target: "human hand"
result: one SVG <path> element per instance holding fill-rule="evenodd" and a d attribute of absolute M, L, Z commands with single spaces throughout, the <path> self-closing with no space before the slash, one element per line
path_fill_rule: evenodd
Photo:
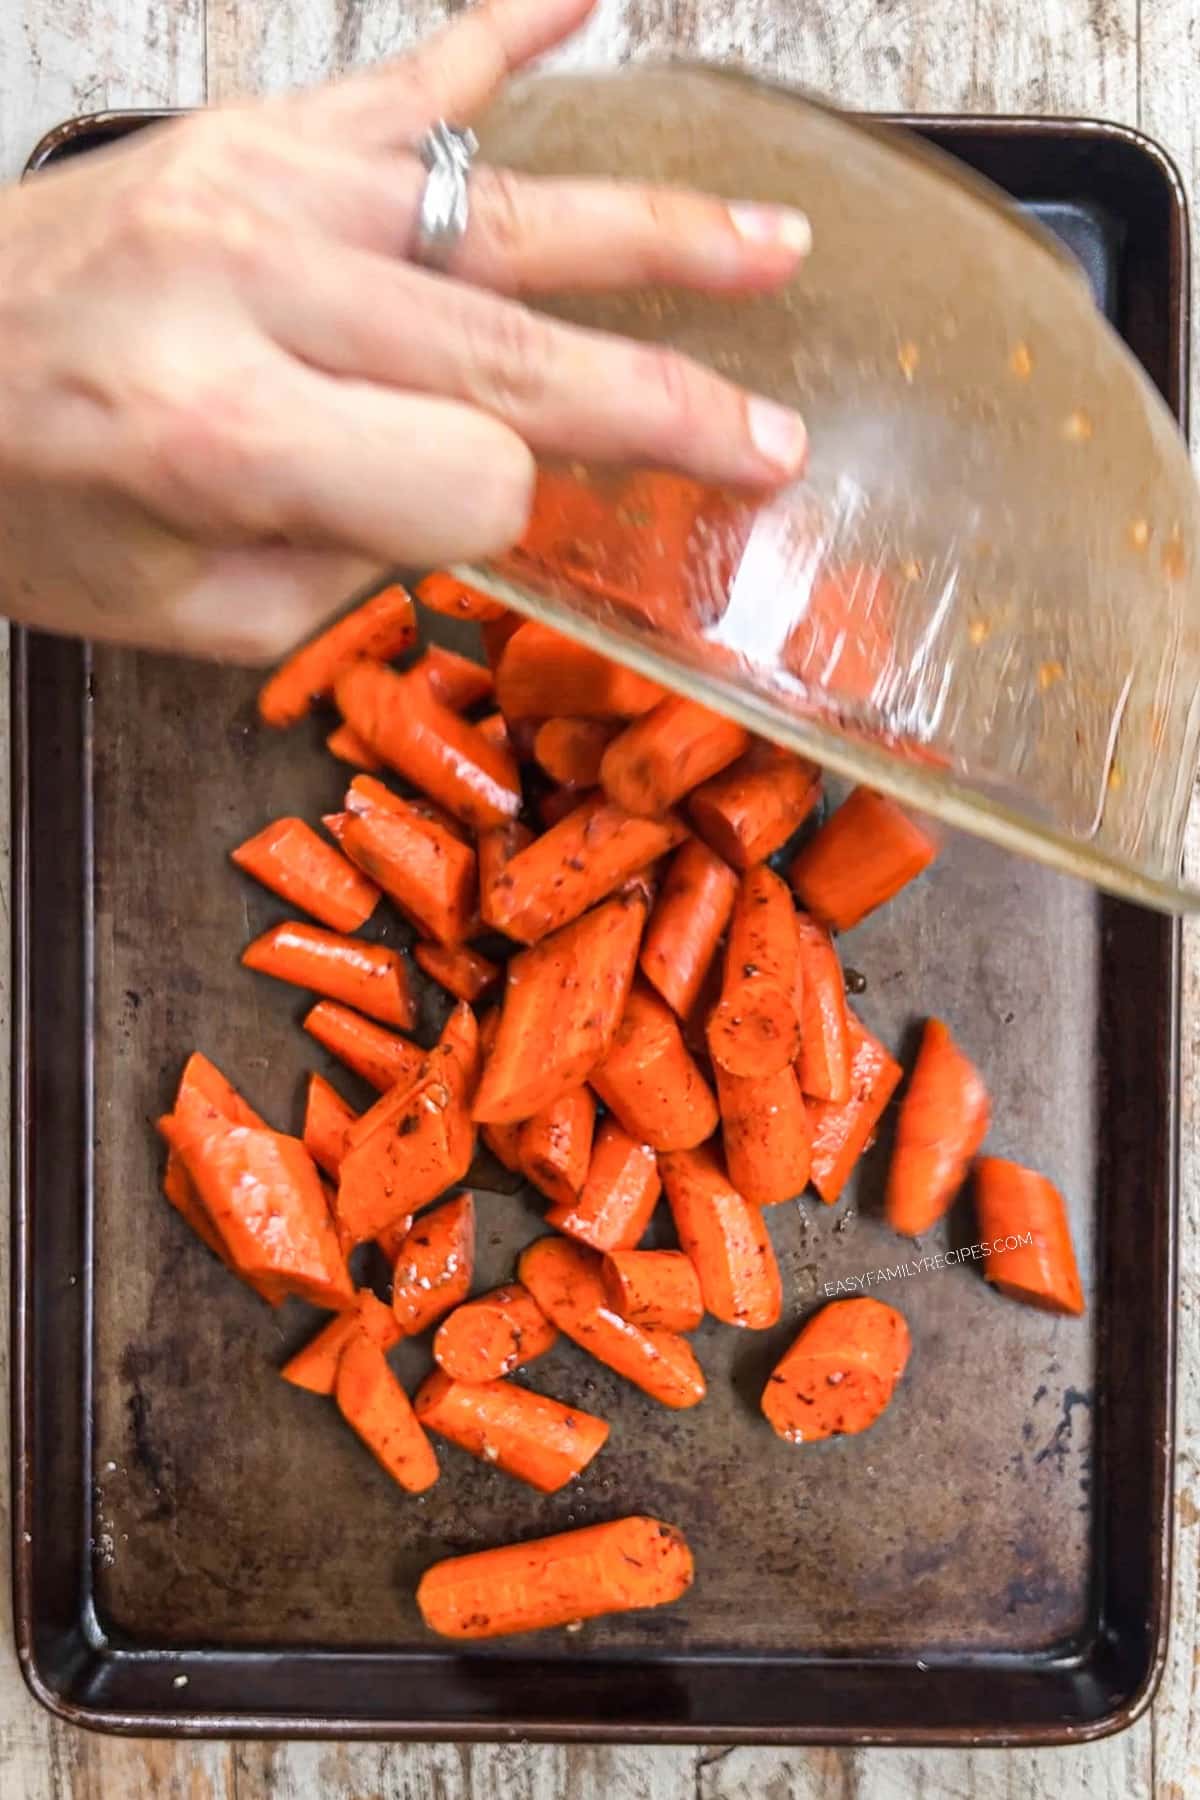
<path fill-rule="evenodd" d="M 14 618 L 52 630 L 250 662 L 273 659 L 315 628 L 356 587 L 389 564 L 430 565 L 504 549 L 522 534 L 539 454 L 672 466 L 707 481 L 769 488 L 799 471 L 806 447 L 801 421 L 671 352 L 549 322 L 524 307 L 519 295 L 658 282 L 722 291 L 768 289 L 791 276 L 808 244 L 801 215 L 614 183 L 531 180 L 475 165 L 468 232 L 444 275 L 407 261 L 425 175 L 414 146 L 439 116 L 460 124 L 479 112 L 507 76 L 576 28 L 592 0 L 488 0 L 403 60 L 307 93 L 194 115 L 0 194 L 0 606 Z"/>

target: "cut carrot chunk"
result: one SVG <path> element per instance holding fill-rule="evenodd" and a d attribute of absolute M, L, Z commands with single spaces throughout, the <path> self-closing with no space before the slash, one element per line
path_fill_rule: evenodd
<path fill-rule="evenodd" d="M 568 788 L 593 788 L 599 783 L 602 757 L 620 727 L 613 722 L 572 717 L 554 717 L 539 725 L 534 742 L 534 758 L 551 779 Z"/>
<path fill-rule="evenodd" d="M 731 914 L 739 884 L 731 869 L 706 844 L 691 838 L 675 852 L 646 930 L 640 958 L 641 972 L 681 1019 L 687 1019 L 695 1006 Z"/>
<path fill-rule="evenodd" d="M 242 954 L 243 966 L 340 1001 L 388 1025 L 410 1030 L 415 1021 L 415 1007 L 405 962 L 399 953 L 380 945 L 370 944 L 315 926 L 293 921 L 274 927 L 250 944 Z"/>
<path fill-rule="evenodd" d="M 477 899 L 477 872 L 474 852 L 438 823 L 423 816 L 417 808 L 399 803 L 392 809 L 373 808 L 345 823 L 341 840 L 348 856 L 367 873 L 424 935 L 451 947 L 460 945 L 472 927 Z"/>
<path fill-rule="evenodd" d="M 526 621 L 506 642 L 495 672 L 497 702 L 509 721 L 569 716 L 602 719 L 633 718 L 653 708 L 663 698 L 665 690 L 630 669 L 538 622 Z"/>
<path fill-rule="evenodd" d="M 694 1329 L 702 1320 L 704 1309 L 699 1277 L 689 1257 L 676 1250 L 613 1250 L 605 1256 L 602 1275 L 608 1305 L 622 1317 L 636 1324 L 684 1332 Z"/>
<path fill-rule="evenodd" d="M 491 697 L 495 688 L 491 671 L 484 665 L 456 653 L 440 645 L 430 645 L 406 673 L 424 679 L 435 697 L 444 705 L 456 712 L 464 711 Z"/>
<path fill-rule="evenodd" d="M 810 1177 L 811 1137 L 807 1111 L 796 1074 L 791 1064 L 765 1078 L 731 1076 L 717 1065 L 716 1074 L 724 1146 L 730 1180 L 749 1202 L 764 1207 L 802 1195 Z"/>
<path fill-rule="evenodd" d="M 895 895 L 934 861 L 939 846 L 931 831 L 911 818 L 896 802 L 869 789 L 858 786 L 792 861 L 788 877 L 803 906 L 819 920 L 840 931 L 848 930 Z"/>
<path fill-rule="evenodd" d="M 287 816 L 275 821 L 231 852 L 233 862 L 259 882 L 337 932 L 350 933 L 360 928 L 374 912 L 380 891 L 332 846 L 319 837 L 302 819 Z"/>
<path fill-rule="evenodd" d="M 527 1288 L 513 1282 L 464 1303 L 448 1315 L 438 1327 L 432 1350 L 439 1367 L 456 1382 L 477 1383 L 497 1380 L 541 1356 L 553 1346 L 558 1336 L 557 1329 L 543 1314 Z"/>
<path fill-rule="evenodd" d="M 411 1228 L 400 1249 L 393 1268 L 393 1313 L 405 1337 L 418 1335 L 466 1299 L 472 1281 L 475 1239 L 474 1201 L 471 1193 L 463 1193 L 422 1215 Z"/>
<path fill-rule="evenodd" d="M 597 1133 L 586 1180 L 577 1200 L 548 1209 L 547 1222 L 560 1231 L 600 1251 L 635 1247 L 645 1234 L 661 1191 L 656 1159 L 652 1149 L 631 1137 L 613 1117 L 603 1119 Z"/>
<path fill-rule="evenodd" d="M 873 1139 L 878 1123 L 903 1074 L 899 1065 L 848 1007 L 847 1018 L 851 1058 L 851 1095 L 847 1103 L 813 1102 L 808 1109 L 812 1137 L 811 1180 L 823 1202 L 835 1204 L 858 1160 Z"/>
<path fill-rule="evenodd" d="M 162 1186 L 164 1195 L 206 1246 L 236 1275 L 272 1307 L 281 1304 L 283 1296 L 275 1282 L 244 1275 L 234 1263 L 218 1227 L 210 1216 L 179 1155 L 169 1146 Z M 189 1057 L 182 1073 L 176 1100 L 177 1108 L 182 1096 L 203 1102 L 233 1123 L 266 1129 L 265 1122 L 209 1060 L 197 1051 Z"/>
<path fill-rule="evenodd" d="M 842 569 L 822 572 L 814 581 L 805 613 L 793 628 L 782 657 L 788 669 L 810 688 L 838 706 L 858 705 L 876 698 L 892 664 L 896 593 L 893 583 L 879 568 L 857 562 Z"/>
<path fill-rule="evenodd" d="M 885 1410 L 908 1361 L 911 1345 L 907 1325 L 901 1313 L 871 1297 L 863 1297 L 827 1304 L 807 1323 L 768 1379 L 761 1401 L 763 1413 L 778 1435 L 794 1444 L 866 1431 Z"/>
<path fill-rule="evenodd" d="M 1024 1303 L 1051 1312 L 1080 1315 L 1086 1310 L 1065 1205 L 1061 1194 L 1048 1179 L 1034 1171 L 998 1158 L 982 1158 L 976 1165 L 976 1207 L 981 1237 L 991 1248 L 985 1278 L 1001 1292 Z"/>
<path fill-rule="evenodd" d="M 257 701 L 261 718 L 269 725 L 286 728 L 308 714 L 314 702 L 331 694 L 340 673 L 353 662 L 363 657 L 385 662 L 405 652 L 415 640 L 416 626 L 412 601 L 404 588 L 394 584 L 367 600 L 294 653 L 264 685 Z"/>
<path fill-rule="evenodd" d="M 637 816 L 660 816 L 700 784 L 741 757 L 750 740 L 745 728 L 696 702 L 677 695 L 668 695 L 652 710 L 627 727 L 604 752 L 600 779 L 610 801 Z"/>
<path fill-rule="evenodd" d="M 717 1102 L 683 1041 L 678 1022 L 666 1003 L 646 985 L 635 982 L 610 1048 L 590 1076 L 592 1086 L 632 1138 L 657 1150 L 690 1148 L 705 1141 L 718 1126 Z"/>
<path fill-rule="evenodd" d="M 733 1075 L 763 1077 L 774 1073 L 796 1060 L 801 1042 L 799 953 L 793 905 L 785 883 L 766 866 L 759 866 L 743 875 L 730 920 L 721 999 L 708 1024 L 708 1042 L 713 1061 Z"/>
<path fill-rule="evenodd" d="M 381 1302 L 368 1289 L 357 1292 L 355 1309 L 338 1315 L 286 1363 L 280 1371 L 282 1378 L 297 1387 L 316 1394 L 328 1396 L 334 1393 L 342 1351 L 355 1335 L 363 1333 L 384 1352 L 399 1341 L 402 1334 L 390 1308 Z"/>
<path fill-rule="evenodd" d="M 600 1450 L 609 1435 L 608 1423 L 599 1418 L 503 1379 L 471 1384 L 453 1381 L 439 1368 L 426 1379 L 413 1402 L 422 1425 L 487 1464 L 492 1464 L 543 1493 L 554 1493 L 579 1476 Z"/>
<path fill-rule="evenodd" d="M 305 1017 L 302 1027 L 327 1050 L 379 1091 L 386 1091 L 400 1083 L 410 1083 L 415 1080 L 424 1060 L 424 1054 L 415 1044 L 382 1029 L 379 1025 L 348 1008 L 331 1001 L 320 1001 Z"/>
<path fill-rule="evenodd" d="M 675 1152 L 660 1157 L 660 1171 L 681 1248 L 697 1270 L 706 1310 L 724 1323 L 751 1329 L 765 1329 L 779 1320 L 782 1304 L 782 1281 L 761 1209 L 751 1204 L 733 1186 L 711 1146 L 700 1149 Z"/>
<path fill-rule="evenodd" d="M 440 615 L 483 623 L 501 620 L 507 616 L 507 610 L 502 603 L 461 581 L 447 572 L 437 571 L 424 578 L 415 589 L 416 598 L 424 607 Z"/>
<path fill-rule="evenodd" d="M 435 1454 L 404 1390 L 392 1373 L 378 1344 L 362 1333 L 356 1333 L 344 1349 L 338 1368 L 335 1396 L 341 1414 L 389 1475 L 407 1492 L 422 1493 L 438 1479 L 439 1470 Z"/>
<path fill-rule="evenodd" d="M 793 753 L 759 742 L 731 767 L 692 791 L 687 810 L 700 837 L 731 866 L 743 872 L 766 860 L 781 848 L 810 814 L 821 796 L 820 769 Z"/>
<path fill-rule="evenodd" d="M 507 611 L 495 619 L 481 622 L 480 630 L 486 661 L 494 676 L 507 644 L 525 622 L 522 615 L 514 611 Z"/>
<path fill-rule="evenodd" d="M 512 747 L 507 724 L 502 713 L 498 711 L 485 716 L 476 723 L 476 729 L 486 740 L 498 749 L 511 753 Z"/>
<path fill-rule="evenodd" d="M 421 941 L 413 946 L 414 958 L 423 971 L 458 999 L 473 1004 L 491 993 L 501 981 L 502 970 L 487 958 L 468 948 Z"/>
<path fill-rule="evenodd" d="M 414 1221 L 414 1214 L 403 1213 L 376 1235 L 374 1242 L 390 1267 L 394 1268 Z"/>
<path fill-rule="evenodd" d="M 815 920 L 801 913 L 796 920 L 800 973 L 802 1032 L 801 1048 L 795 1066 L 804 1095 L 843 1106 L 851 1095 L 851 1051 L 843 973 L 830 932 Z"/>
<path fill-rule="evenodd" d="M 309 1076 L 302 1140 L 313 1159 L 326 1174 L 336 1180 L 345 1148 L 346 1132 L 359 1115 L 323 1077 L 314 1073 Z"/>
<path fill-rule="evenodd" d="M 578 1196 L 587 1177 L 592 1148 L 596 1109 L 592 1093 L 585 1085 L 570 1090 L 522 1125 L 518 1142 L 519 1167 L 528 1180 L 556 1204 L 571 1204 Z"/>
<path fill-rule="evenodd" d="M 909 1087 L 900 1108 L 895 1147 L 889 1172 L 885 1209 L 892 1228 L 906 1235 L 917 1236 L 930 1228 L 950 1207 L 987 1132 L 990 1121 L 990 1103 L 982 1079 L 954 1041 L 944 1022 L 928 1020 Z"/>
<path fill-rule="evenodd" d="M 371 772 L 379 769 L 382 765 L 356 733 L 347 724 L 342 723 L 326 736 L 326 747 L 335 758 L 359 770 Z"/>

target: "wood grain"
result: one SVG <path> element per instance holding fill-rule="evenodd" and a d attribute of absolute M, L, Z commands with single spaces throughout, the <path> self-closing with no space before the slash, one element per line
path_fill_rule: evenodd
<path fill-rule="evenodd" d="M 828 1800 L 1072 1799 L 1181 1800 L 1200 1791 L 1200 1122 L 1200 926 L 1187 931 L 1185 954 L 1180 1398 L 1174 1629 L 1168 1672 L 1152 1714 L 1118 1739 L 1074 1750 L 1000 1753 L 877 1751 L 858 1753 L 421 1746 L 377 1747 L 140 1744 L 86 1736 L 54 1725 L 25 1694 L 7 1633 L 0 1637 L 0 1794 L 15 1800 L 434 1800 Z M 823 0 L 799 8 L 789 0 L 602 0 L 592 23 L 562 59 L 578 66 L 671 49 L 745 60 L 854 105 L 875 109 L 1095 113 L 1143 125 L 1177 156 L 1192 193 L 1200 191 L 1200 154 L 1193 92 L 1200 59 L 1200 0 L 968 0 Z M 8 0 L 0 10 L 0 178 L 12 177 L 38 134 L 67 115 L 102 105 L 188 103 L 304 83 L 400 50 L 444 15 L 431 0 L 258 0 Z M 5 874 L 0 938 L 7 939 L 8 762 L 0 758 L 0 857 Z M 7 1346 L 7 1237 L 0 1227 L 0 1346 Z M 1200 812 L 1188 840 L 1191 873 L 1200 880 Z M 0 1158 L 7 1159 L 7 1081 L 0 1083 Z M 0 1611 L 8 1610 L 8 1559 L 0 1555 Z M 8 1530 L 8 1481 L 0 1477 L 0 1533 Z M 7 1466 L 7 1413 L 0 1408 L 0 1469 Z M 7 1057 L 7 1004 L 0 1019 L 0 1061 Z M 7 707 L 7 666 L 0 668 L 0 715 Z"/>

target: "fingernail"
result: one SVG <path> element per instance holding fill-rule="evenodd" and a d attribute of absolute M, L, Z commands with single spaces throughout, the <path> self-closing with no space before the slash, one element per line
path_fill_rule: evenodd
<path fill-rule="evenodd" d="M 806 459 L 808 443 L 806 429 L 800 416 L 792 411 L 759 397 L 751 397 L 747 404 L 747 417 L 750 437 L 759 455 L 776 470 L 788 476 L 798 473 Z"/>
<path fill-rule="evenodd" d="M 754 203 L 735 203 L 729 206 L 729 215 L 736 231 L 747 241 L 758 244 L 776 244 L 800 256 L 809 254 L 812 244 L 811 225 L 806 215 L 798 210 Z"/>

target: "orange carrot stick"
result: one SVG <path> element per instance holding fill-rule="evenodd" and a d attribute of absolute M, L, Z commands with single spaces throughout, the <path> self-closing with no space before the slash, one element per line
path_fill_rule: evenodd
<path fill-rule="evenodd" d="M 579 1476 L 600 1450 L 609 1435 L 608 1423 L 599 1418 L 503 1379 L 471 1384 L 453 1381 L 440 1368 L 430 1374 L 415 1397 L 414 1408 L 424 1427 L 485 1463 L 492 1464 L 543 1493 L 554 1493 Z"/>
<path fill-rule="evenodd" d="M 444 571 L 437 571 L 425 577 L 415 588 L 416 599 L 427 609 L 440 615 L 483 623 L 497 621 L 507 616 L 507 610 L 502 603 Z"/>
<path fill-rule="evenodd" d="M 376 771 L 382 766 L 366 745 L 344 721 L 325 737 L 326 747 L 335 758 L 363 771 Z"/>
<path fill-rule="evenodd" d="M 729 920 L 738 890 L 738 880 L 731 870 L 705 843 L 689 838 L 674 855 L 645 934 L 640 959 L 641 972 L 682 1020 L 693 1010 Z"/>
<path fill-rule="evenodd" d="M 480 909 L 485 921 L 489 918 L 491 892 L 513 858 L 533 841 L 533 833 L 527 826 L 518 822 L 509 823 L 485 829 L 478 834 L 477 850 Z"/>
<path fill-rule="evenodd" d="M 1065 1204 L 1060 1193 L 1043 1175 L 999 1158 L 982 1158 L 976 1165 L 976 1208 L 981 1237 L 992 1247 L 984 1274 L 989 1282 L 1007 1296 L 1047 1311 L 1081 1316 L 1085 1308 Z M 1009 1240 L 1032 1238 L 1032 1242 L 1009 1244 Z"/>
<path fill-rule="evenodd" d="M 885 1205 L 886 1217 L 894 1230 L 915 1237 L 929 1229 L 948 1210 L 966 1178 L 969 1165 L 984 1140 L 990 1121 L 990 1103 L 983 1081 L 939 1019 L 928 1020 L 909 1086 L 900 1108 L 895 1147 L 889 1171 Z"/>
<path fill-rule="evenodd" d="M 609 1051 L 589 1076 L 596 1092 L 632 1137 L 656 1150 L 685 1149 L 701 1143 L 711 1135 L 718 1125 L 717 1104 L 697 1065 L 684 1044 L 678 1023 L 669 1007 L 646 985 L 635 981 Z"/>
<path fill-rule="evenodd" d="M 579 916 L 682 840 L 686 833 L 682 823 L 673 814 L 661 820 L 637 819 L 599 797 L 587 800 L 510 860 L 483 898 L 483 914 L 488 924 L 523 943 L 532 944 Z"/>
<path fill-rule="evenodd" d="M 333 624 L 292 655 L 264 685 L 259 694 L 258 707 L 263 722 L 276 727 L 292 726 L 307 714 L 314 702 L 331 694 L 340 673 L 353 662 L 364 657 L 385 662 L 405 652 L 415 640 L 416 628 L 412 601 L 404 588 L 395 584 L 382 590 Z"/>
<path fill-rule="evenodd" d="M 414 1215 L 410 1213 L 403 1213 L 376 1235 L 374 1242 L 390 1267 L 394 1268 L 414 1221 Z"/>
<path fill-rule="evenodd" d="M 414 958 L 422 970 L 458 999 L 473 1004 L 491 993 L 502 980 L 502 970 L 487 958 L 466 947 L 453 948 L 438 943 L 419 941 L 413 947 Z"/>
<path fill-rule="evenodd" d="M 742 756 L 750 740 L 745 728 L 694 701 L 675 694 L 664 697 L 654 709 L 626 727 L 603 754 L 600 779 L 610 801 L 637 816 L 660 816 L 698 785 Z"/>
<path fill-rule="evenodd" d="M 430 645 L 406 673 L 426 681 L 435 698 L 455 712 L 465 711 L 491 696 L 495 687 L 490 668 L 439 645 Z"/>
<path fill-rule="evenodd" d="M 885 1409 L 908 1360 L 911 1343 L 906 1321 L 896 1310 L 868 1296 L 827 1304 L 806 1324 L 767 1380 L 761 1400 L 763 1414 L 779 1436 L 792 1443 L 813 1442 L 833 1436 L 856 1434 L 870 1427 Z"/>
<path fill-rule="evenodd" d="M 519 1167 L 526 1178 L 553 1202 L 560 1205 L 571 1205 L 578 1197 L 588 1174 L 595 1123 L 596 1107 L 592 1093 L 585 1085 L 570 1090 L 522 1125 L 518 1145 Z"/>
<path fill-rule="evenodd" d="M 821 778 L 819 768 L 790 752 L 764 743 L 757 743 L 731 767 L 691 791 L 687 810 L 700 837 L 730 865 L 743 872 L 766 860 L 782 847 L 808 816 L 821 796 Z"/>
<path fill-rule="evenodd" d="M 362 815 L 348 818 L 340 837 L 347 855 L 378 884 L 406 917 L 425 935 L 450 948 L 460 945 L 472 926 L 477 900 L 477 874 L 475 853 L 436 822 L 422 816 L 417 808 L 397 806 L 393 809 L 373 808 Z"/>
<path fill-rule="evenodd" d="M 851 1094 L 851 1052 L 843 972 L 829 930 L 806 914 L 797 915 L 796 923 L 800 972 L 802 1035 L 800 1052 L 795 1065 L 804 1095 L 844 1106 Z"/>
<path fill-rule="evenodd" d="M 390 1307 L 383 1305 L 370 1290 L 360 1289 L 356 1295 L 356 1309 L 338 1315 L 290 1358 L 280 1371 L 282 1378 L 297 1387 L 316 1394 L 328 1396 L 334 1393 L 342 1351 L 355 1335 L 363 1333 L 385 1352 L 399 1341 L 402 1334 Z"/>
<path fill-rule="evenodd" d="M 911 818 L 896 802 L 865 787 L 857 787 L 798 854 L 789 868 L 789 879 L 803 906 L 819 920 L 840 931 L 848 930 L 895 895 L 934 861 L 939 847 L 931 831 Z"/>
<path fill-rule="evenodd" d="M 645 902 L 635 894 L 609 902 L 510 961 L 497 1035 L 476 1094 L 473 1116 L 482 1123 L 508 1123 L 529 1118 L 584 1081 L 610 1045 L 629 992 L 646 911 Z"/>
<path fill-rule="evenodd" d="M 487 715 L 476 723 L 476 729 L 487 741 L 498 749 L 512 754 L 512 746 L 507 724 L 502 713 L 498 711 Z"/>
<path fill-rule="evenodd" d="M 270 929 L 247 947 L 240 958 L 245 967 L 340 1001 L 384 1023 L 409 1030 L 415 1022 L 415 1007 L 405 963 L 399 952 L 293 920 Z"/>
<path fill-rule="evenodd" d="M 505 1168 L 514 1173 L 521 1173 L 520 1152 L 519 1148 L 522 1123 L 517 1120 L 504 1123 L 486 1123 L 480 1126 L 480 1135 L 490 1151 Z M 480 1019 L 480 1049 L 482 1062 L 485 1066 L 495 1043 L 500 1022 L 500 1008 L 490 1008 Z"/>
<path fill-rule="evenodd" d="M 368 774 L 359 774 L 353 778 L 346 793 L 344 803 L 346 812 L 361 817 L 377 810 L 408 816 L 414 815 L 439 826 L 463 844 L 471 844 L 471 832 L 463 823 L 427 797 L 417 795 L 404 797 L 396 793 L 382 781 Z"/>
<path fill-rule="evenodd" d="M 697 1405 L 706 1392 L 703 1374 L 686 1339 L 676 1333 L 638 1325 L 619 1317 L 607 1304 L 599 1255 L 584 1245 L 556 1237 L 537 1240 L 519 1258 L 518 1275 L 544 1313 L 567 1337 L 659 1402 L 677 1410 Z"/>
<path fill-rule="evenodd" d="M 660 1157 L 660 1171 L 680 1245 L 697 1270 L 706 1310 L 725 1323 L 752 1329 L 766 1329 L 779 1319 L 782 1303 L 781 1277 L 762 1212 L 734 1188 L 711 1145 L 699 1149 L 674 1152 Z"/>
<path fill-rule="evenodd" d="M 653 1150 L 632 1138 L 614 1118 L 606 1117 L 598 1129 L 586 1180 L 577 1199 L 547 1209 L 547 1222 L 561 1232 L 600 1251 L 635 1247 L 643 1238 L 662 1190 Z"/>
<path fill-rule="evenodd" d="M 286 817 L 275 821 L 230 852 L 232 861 L 259 882 L 337 932 L 350 933 L 359 929 L 372 914 L 379 900 L 379 889 L 300 818 Z"/>
<path fill-rule="evenodd" d="M 785 883 L 766 866 L 759 866 L 743 875 L 730 920 L 721 999 L 708 1024 L 708 1044 L 713 1061 L 733 1075 L 763 1077 L 774 1073 L 796 1060 L 801 1041 L 799 952 L 793 905 Z"/>
<path fill-rule="evenodd" d="M 302 1027 L 327 1050 L 379 1091 L 386 1091 L 399 1083 L 410 1083 L 415 1080 L 425 1056 L 417 1046 L 389 1032 L 350 1009 L 331 1001 L 321 1001 L 308 1012 Z"/>
<path fill-rule="evenodd" d="M 220 1231 L 209 1215 L 177 1152 L 169 1147 L 162 1185 L 163 1194 L 204 1243 L 231 1271 L 242 1279 L 270 1305 L 280 1305 L 282 1298 L 273 1282 L 244 1278 L 233 1262 Z M 265 1122 L 207 1058 L 197 1051 L 189 1057 L 182 1073 L 177 1096 L 189 1094 L 205 1102 L 233 1123 L 266 1128 Z"/>
<path fill-rule="evenodd" d="M 564 786 L 550 788 L 536 797 L 534 808 L 538 821 L 544 831 L 548 831 L 565 819 L 582 804 L 602 798 L 599 789 L 581 790 Z"/>
<path fill-rule="evenodd" d="M 484 1639 L 575 1623 L 580 1619 L 662 1605 L 676 1600 L 691 1586 L 693 1561 L 684 1537 L 672 1526 L 644 1517 L 629 1517 L 536 1540 L 448 1559 L 432 1565 L 420 1579 L 416 1599 L 425 1624 L 441 1636 L 457 1639 Z"/>
<path fill-rule="evenodd" d="M 477 1383 L 499 1379 L 547 1352 L 557 1340 L 558 1331 L 542 1313 L 531 1295 L 520 1283 L 510 1283 L 464 1303 L 443 1319 L 434 1338 L 433 1354 L 440 1368 L 455 1382 Z"/>
<path fill-rule="evenodd" d="M 620 728 L 614 723 L 591 719 L 559 716 L 547 720 L 538 727 L 534 742 L 534 756 L 541 767 L 555 782 L 569 788 L 593 788 L 599 783 L 602 756 Z"/>
<path fill-rule="evenodd" d="M 609 1308 L 632 1323 L 682 1332 L 690 1331 L 700 1324 L 704 1309 L 700 1283 L 695 1268 L 687 1256 L 674 1250 L 613 1250 L 606 1255 L 601 1275 Z"/>
<path fill-rule="evenodd" d="M 345 1346 L 338 1367 L 334 1398 L 343 1417 L 391 1477 L 408 1492 L 422 1493 L 434 1484 L 440 1474 L 435 1454 L 405 1392 L 388 1367 L 383 1350 L 361 1331 Z"/>
<path fill-rule="evenodd" d="M 768 1206 L 802 1195 L 810 1177 L 811 1141 L 808 1114 L 795 1071 L 790 1064 L 770 1076 L 760 1078 L 732 1076 L 718 1066 L 715 1070 L 726 1160 L 731 1182 L 753 1205 Z"/>
<path fill-rule="evenodd" d="M 404 1336 L 417 1336 L 466 1299 L 472 1280 L 475 1249 L 475 1221 L 473 1196 L 463 1193 L 418 1217 L 403 1243 L 393 1268 L 392 1309 Z"/>
<path fill-rule="evenodd" d="M 847 1018 L 851 1058 L 851 1097 L 844 1105 L 813 1101 L 808 1108 L 812 1142 L 810 1178 L 823 1202 L 835 1204 L 859 1158 L 873 1140 L 878 1123 L 902 1076 L 901 1067 L 848 1007 Z"/>
<path fill-rule="evenodd" d="M 574 716 L 599 719 L 633 718 L 655 707 L 664 696 L 662 688 L 631 670 L 537 622 L 527 621 L 508 639 L 495 672 L 497 702 L 508 720 Z"/>
<path fill-rule="evenodd" d="M 494 676 L 507 644 L 525 622 L 522 615 L 514 611 L 506 611 L 495 619 L 481 622 L 480 629 L 486 661 Z"/>
<path fill-rule="evenodd" d="M 459 819 L 476 829 L 515 817 L 523 801 L 515 762 L 435 696 L 429 683 L 420 677 L 402 676 L 378 664 L 364 662 L 353 665 L 337 680 L 336 697 L 341 713 L 374 754 Z"/>
<path fill-rule="evenodd" d="M 312 1073 L 309 1077 L 302 1141 L 317 1165 L 336 1181 L 344 1151 L 347 1128 L 357 1120 L 358 1114 L 320 1074 Z"/>

